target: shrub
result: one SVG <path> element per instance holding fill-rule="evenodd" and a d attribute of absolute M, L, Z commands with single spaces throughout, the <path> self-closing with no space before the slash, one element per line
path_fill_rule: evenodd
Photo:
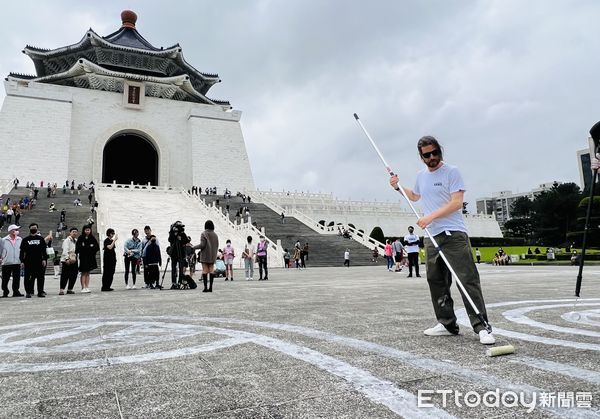
<path fill-rule="evenodd" d="M 375 226 L 377 227 L 374 227 L 369 236 L 369 237 L 382 243 L 385 243 L 385 238 L 384 234 L 382 230 L 379 226 Z"/>

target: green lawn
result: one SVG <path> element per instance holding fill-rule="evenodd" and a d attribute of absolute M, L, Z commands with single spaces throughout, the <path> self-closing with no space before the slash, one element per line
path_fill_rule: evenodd
<path fill-rule="evenodd" d="M 479 249 L 481 252 L 481 258 L 482 262 L 491 263 L 493 259 L 495 254 L 498 250 L 498 247 L 480 247 Z M 527 251 L 530 246 L 507 246 L 502 249 L 509 255 L 518 255 L 527 254 Z M 600 251 L 595 249 L 586 249 L 586 254 L 598 254 Z M 565 254 L 565 248 L 554 248 L 556 254 Z M 545 255 L 547 247 L 539 247 L 540 251 Z M 519 263 L 531 263 L 531 260 L 519 260 Z M 473 248 L 473 257 L 476 261 L 475 254 L 475 248 Z M 581 249 L 573 249 L 580 253 L 581 253 Z M 532 251 L 535 251 L 535 246 L 531 246 Z M 560 251 L 560 253 L 556 252 Z"/>

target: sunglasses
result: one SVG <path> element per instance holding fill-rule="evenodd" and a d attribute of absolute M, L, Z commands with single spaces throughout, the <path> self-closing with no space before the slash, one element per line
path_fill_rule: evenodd
<path fill-rule="evenodd" d="M 429 158 L 433 155 L 434 156 L 438 156 L 440 155 L 440 151 L 441 150 L 437 149 L 430 152 L 423 153 L 421 154 L 423 158 Z"/>

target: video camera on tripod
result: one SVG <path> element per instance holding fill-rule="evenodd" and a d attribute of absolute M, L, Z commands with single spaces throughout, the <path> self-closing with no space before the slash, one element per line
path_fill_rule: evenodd
<path fill-rule="evenodd" d="M 171 289 L 180 289 L 195 288 L 195 284 L 192 278 L 184 278 L 184 272 L 186 265 L 186 253 L 185 249 L 190 241 L 185 231 L 185 226 L 181 221 L 177 221 L 170 225 L 168 240 L 170 244 L 166 250 L 168 257 L 163 274 L 161 285 L 167 270 L 170 260 L 172 263 L 173 284 Z M 175 278 L 178 278 L 178 282 L 175 284 Z"/>

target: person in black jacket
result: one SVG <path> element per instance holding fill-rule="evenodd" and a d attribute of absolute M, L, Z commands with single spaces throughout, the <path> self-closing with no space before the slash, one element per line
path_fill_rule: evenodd
<path fill-rule="evenodd" d="M 159 277 L 159 267 L 162 266 L 162 260 L 160 248 L 156 238 L 154 235 L 151 235 L 148 243 L 145 248 L 144 265 L 148 270 L 148 283 L 151 289 L 160 288 Z"/>
<path fill-rule="evenodd" d="M 24 282 L 26 294 L 26 298 L 31 298 L 34 293 L 34 284 L 37 279 L 38 297 L 44 298 L 47 294 L 44 292 L 45 272 L 48 257 L 46 249 L 47 247 L 44 238 L 38 234 L 38 225 L 34 223 L 29 224 L 30 235 L 22 240 L 20 248 L 20 259 L 24 266 Z"/>
<path fill-rule="evenodd" d="M 104 255 L 103 260 L 102 283 L 101 291 L 113 291 L 112 284 L 115 271 L 116 259 L 115 244 L 118 238 L 113 228 L 109 228 L 106 232 L 107 237 L 104 241 L 103 246 Z"/>
<path fill-rule="evenodd" d="M 170 244 L 169 254 L 171 259 L 171 274 L 172 284 L 171 289 L 180 289 L 179 283 L 183 280 L 185 267 L 185 257 L 186 255 L 185 248 L 189 241 L 187 234 L 185 232 L 185 225 L 180 221 L 176 221 L 170 228 L 168 240 Z"/>
<path fill-rule="evenodd" d="M 99 243 L 93 235 L 91 225 L 85 225 L 82 230 L 82 234 L 78 238 L 76 244 L 76 254 L 78 254 L 79 260 L 79 272 L 82 274 L 80 279 L 82 288 L 82 293 L 90 293 L 89 285 L 90 277 L 90 271 L 97 268 L 96 254 L 99 250 Z"/>

